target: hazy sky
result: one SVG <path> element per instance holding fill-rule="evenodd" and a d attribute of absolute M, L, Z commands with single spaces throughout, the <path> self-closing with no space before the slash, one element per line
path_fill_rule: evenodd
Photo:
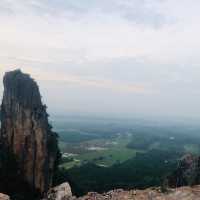
<path fill-rule="evenodd" d="M 16 68 L 20 68 L 29 73 L 39 82 L 44 102 L 48 105 L 50 112 L 63 113 L 74 112 L 109 113 L 117 115 L 130 115 L 135 116 L 140 115 L 187 116 L 200 118 L 200 0 L 194 0 L 0 0 L 0 60 L 1 80 L 3 72 Z"/>

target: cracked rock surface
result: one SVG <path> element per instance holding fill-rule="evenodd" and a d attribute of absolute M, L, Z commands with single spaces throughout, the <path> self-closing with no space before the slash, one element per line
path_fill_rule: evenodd
<path fill-rule="evenodd" d="M 121 189 L 113 190 L 103 194 L 99 194 L 94 192 L 89 193 L 86 195 L 82 197 L 77 198 L 71 195 L 71 190 L 69 190 L 69 185 L 68 184 L 64 185 L 61 185 L 62 187 L 56 187 L 56 193 L 59 194 L 59 188 L 61 189 L 60 192 L 61 196 L 51 195 L 50 194 L 48 200 L 200 200 L 200 186 L 188 187 L 182 187 L 175 189 L 168 189 L 168 192 L 164 193 L 160 192 L 160 188 L 151 188 L 144 190 L 132 190 L 126 191 Z M 67 191 L 64 193 L 67 195 L 63 195 L 63 191 Z M 63 186 L 65 187 L 66 185 L 66 189 L 63 189 Z"/>
<path fill-rule="evenodd" d="M 0 139 L 3 144 L 15 155 L 18 162 L 21 174 L 24 179 L 33 189 L 37 189 L 42 193 L 48 190 L 51 185 L 55 161 L 57 154 L 57 135 L 51 131 L 51 128 L 48 122 L 48 115 L 46 111 L 46 106 L 42 103 L 38 85 L 28 74 L 24 74 L 19 69 L 5 74 L 3 82 L 4 82 L 4 90 L 3 99 L 1 107 L 1 128 Z"/>

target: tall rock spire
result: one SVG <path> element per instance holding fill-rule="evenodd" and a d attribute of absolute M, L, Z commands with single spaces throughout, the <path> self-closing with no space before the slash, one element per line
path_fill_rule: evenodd
<path fill-rule="evenodd" d="M 12 153 L 16 156 L 21 174 L 25 181 L 34 189 L 38 190 L 42 193 L 46 192 L 51 185 L 55 163 L 58 151 L 57 142 L 57 135 L 51 131 L 51 127 L 48 122 L 48 115 L 46 111 L 46 106 L 42 104 L 40 93 L 37 83 L 27 74 L 22 73 L 19 69 L 14 71 L 7 72 L 4 77 L 4 93 L 1 108 L 1 129 L 0 140 L 9 150 Z"/>

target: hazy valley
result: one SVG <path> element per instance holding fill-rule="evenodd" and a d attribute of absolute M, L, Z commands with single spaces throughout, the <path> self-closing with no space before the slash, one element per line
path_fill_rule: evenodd
<path fill-rule="evenodd" d="M 56 116 L 50 120 L 59 136 L 59 144 L 62 154 L 62 161 L 60 166 L 63 170 L 66 179 L 70 180 L 74 190 L 77 195 L 81 195 L 91 191 L 104 192 L 116 188 L 122 188 L 126 189 L 133 188 L 145 188 L 153 186 L 160 186 L 167 176 L 169 176 L 177 167 L 179 159 L 185 154 L 190 153 L 197 155 L 200 153 L 200 137 L 198 133 L 200 132 L 200 126 L 193 124 L 184 124 L 184 122 L 164 122 L 158 120 L 130 119 L 109 118 L 84 116 Z"/>

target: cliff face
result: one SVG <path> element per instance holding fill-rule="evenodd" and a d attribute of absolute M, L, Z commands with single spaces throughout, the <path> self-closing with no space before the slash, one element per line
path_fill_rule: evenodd
<path fill-rule="evenodd" d="M 1 130 L 0 139 L 3 145 L 7 147 L 9 151 L 15 155 L 19 165 L 20 172 L 25 181 L 28 182 L 31 187 L 38 190 L 42 193 L 47 191 L 51 185 L 54 167 L 58 150 L 57 145 L 57 135 L 51 131 L 51 128 L 48 122 L 48 116 L 46 112 L 46 106 L 42 104 L 41 98 L 38 86 L 34 80 L 29 75 L 22 73 L 19 69 L 11 72 L 6 73 L 4 77 L 4 90 L 3 101 L 1 107 Z"/>

